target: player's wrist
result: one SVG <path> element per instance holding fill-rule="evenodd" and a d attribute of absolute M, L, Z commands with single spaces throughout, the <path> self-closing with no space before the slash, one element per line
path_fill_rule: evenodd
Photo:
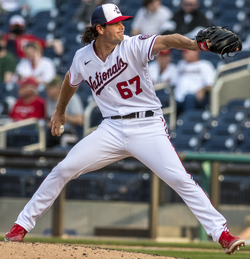
<path fill-rule="evenodd" d="M 202 41 L 204 42 L 197 42 L 198 46 L 201 51 L 210 51 L 210 50 L 206 42 L 207 41 Z"/>

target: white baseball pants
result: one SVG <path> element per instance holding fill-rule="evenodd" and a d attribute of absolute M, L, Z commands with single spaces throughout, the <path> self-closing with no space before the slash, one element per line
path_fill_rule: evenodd
<path fill-rule="evenodd" d="M 156 116 L 136 119 L 121 119 L 115 120 L 109 119 L 105 119 L 97 129 L 74 146 L 65 159 L 58 164 L 45 179 L 31 199 L 26 205 L 19 215 L 16 223 L 20 225 L 29 231 L 35 226 L 36 220 L 44 214 L 51 206 L 60 193 L 64 186 L 71 180 L 76 178 L 82 174 L 97 170 L 111 163 L 130 156 L 134 157 L 143 163 L 168 185 L 178 193 L 205 229 L 208 235 L 212 236 L 213 240 L 218 242 L 220 236 L 226 225 L 226 219 L 215 209 L 202 189 L 192 178 L 186 171 L 168 137 L 166 126 L 163 116 L 157 115 Z"/>

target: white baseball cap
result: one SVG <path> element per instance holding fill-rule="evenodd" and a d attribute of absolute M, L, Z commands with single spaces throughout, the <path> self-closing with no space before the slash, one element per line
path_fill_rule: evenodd
<path fill-rule="evenodd" d="M 123 16 L 120 11 L 118 7 L 114 4 L 103 4 L 95 9 L 91 17 L 91 23 L 92 25 L 97 24 L 107 24 L 116 23 L 121 21 L 133 19 L 133 16 Z"/>
<path fill-rule="evenodd" d="M 20 15 L 14 15 L 10 18 L 9 23 L 9 25 L 14 25 L 19 24 L 17 25 L 25 26 L 26 22 L 25 24 L 25 19 Z"/>

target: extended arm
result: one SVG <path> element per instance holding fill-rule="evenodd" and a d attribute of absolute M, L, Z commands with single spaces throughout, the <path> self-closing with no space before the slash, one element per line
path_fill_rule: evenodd
<path fill-rule="evenodd" d="M 60 126 L 65 124 L 66 120 L 65 113 L 66 108 L 69 101 L 74 94 L 77 90 L 77 87 L 71 87 L 69 83 L 69 72 L 67 72 L 64 79 L 61 90 L 60 94 L 59 101 L 56 108 L 54 113 L 51 119 L 51 132 L 53 136 L 58 135 L 56 136 L 60 136 L 59 130 Z"/>
<path fill-rule="evenodd" d="M 183 49 L 187 49 L 195 51 L 200 50 L 197 44 L 197 41 L 188 38 L 179 34 L 172 34 L 170 35 L 158 36 L 155 41 L 152 51 L 153 56 L 154 55 L 163 50 L 173 48 L 182 50 Z"/>

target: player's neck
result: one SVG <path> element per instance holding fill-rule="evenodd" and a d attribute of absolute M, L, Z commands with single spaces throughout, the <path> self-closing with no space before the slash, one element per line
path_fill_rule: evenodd
<path fill-rule="evenodd" d="M 115 45 L 113 44 L 108 43 L 96 40 L 94 43 L 94 49 L 97 56 L 104 62 L 105 62 L 110 53 L 113 51 L 116 46 L 116 43 Z"/>

